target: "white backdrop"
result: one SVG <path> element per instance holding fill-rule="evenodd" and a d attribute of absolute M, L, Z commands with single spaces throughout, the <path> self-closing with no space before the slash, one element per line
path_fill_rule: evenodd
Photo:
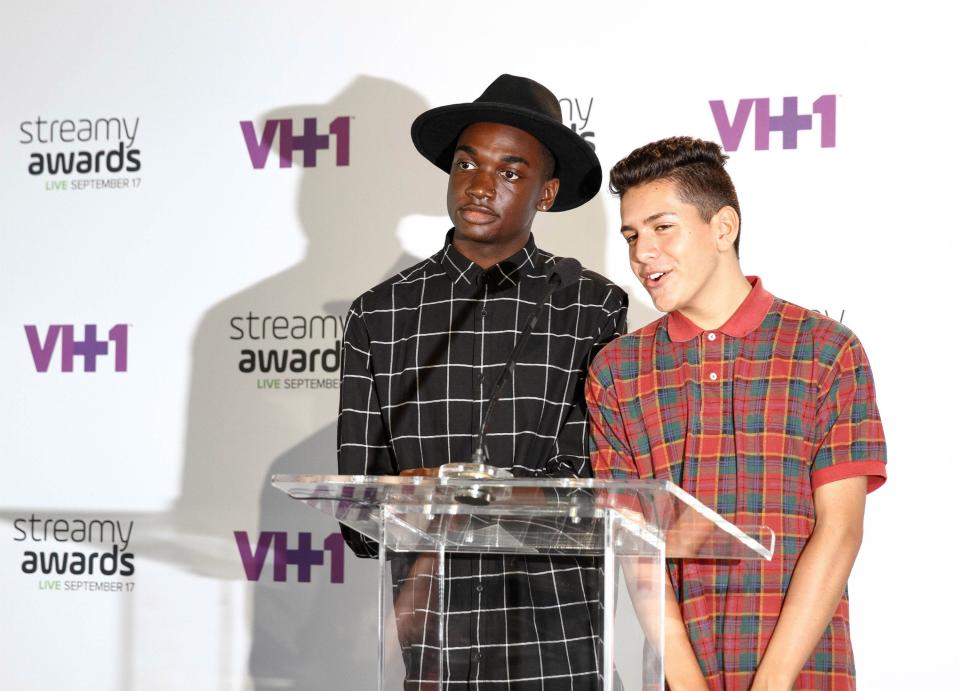
<path fill-rule="evenodd" d="M 4 384 L 0 407 L 0 689 L 143 689 L 374 688 L 375 565 L 347 556 L 342 584 L 331 567 L 337 526 L 286 500 L 267 483 L 272 472 L 334 472 L 337 375 L 324 369 L 323 353 L 337 346 L 337 321 L 354 295 L 439 247 L 446 227 L 444 175 L 416 155 L 407 135 L 411 119 L 430 106 L 472 100 L 502 71 L 534 77 L 565 99 L 569 122 L 593 141 L 605 169 L 636 146 L 675 133 L 720 140 L 721 130 L 744 128 L 729 164 L 743 208 L 742 264 L 777 295 L 840 317 L 859 334 L 873 363 L 889 445 L 889 482 L 868 500 L 866 538 L 850 584 L 854 643 L 862 689 L 944 688 L 951 677 L 957 607 L 947 578 L 957 483 L 950 357 L 957 332 L 953 274 L 960 226 L 953 199 L 959 150 L 954 121 L 960 103 L 952 74 L 960 56 L 949 18 L 924 1 L 854 10 L 834 2 L 775 7 L 765 3 L 496 3 L 460 7 L 447 3 L 174 2 L 6 4 L 0 11 L 0 379 Z M 605 192 L 580 210 L 538 219 L 534 232 L 543 248 L 578 257 L 632 291 L 631 327 L 656 316 L 628 268 L 615 199 Z M 242 550 L 255 557 L 260 534 L 309 532 L 313 549 L 332 548 L 307 582 L 273 580 L 272 555 L 243 566 Z M 340 116 L 349 124 L 311 162 L 295 151 L 290 167 L 280 166 L 282 120 L 299 136 L 312 117 L 320 135 Z M 296 357 L 296 350 L 321 351 L 312 373 L 242 372 L 243 350 Z M 811 121 L 790 150 L 774 119 L 765 150 L 761 109 L 779 117 L 792 98 Z M 835 96 L 836 146 L 821 147 L 825 116 L 812 110 L 822 96 Z M 709 101 L 723 101 L 729 122 L 716 123 Z M 48 160 L 66 162 L 73 153 L 74 171 L 51 173 Z M 250 121 L 252 158 L 240 122 Z M 299 378 L 319 388 L 282 388 Z M 121 576 L 124 555 L 134 571 Z"/>

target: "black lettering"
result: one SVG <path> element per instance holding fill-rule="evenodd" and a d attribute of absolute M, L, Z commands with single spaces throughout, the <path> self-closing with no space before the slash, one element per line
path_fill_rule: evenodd
<path fill-rule="evenodd" d="M 31 574 L 35 573 L 37 569 L 37 556 L 35 552 L 31 551 L 25 551 L 24 553 L 25 559 L 21 566 L 21 569 L 24 573 Z"/>
<path fill-rule="evenodd" d="M 289 324 L 286 318 L 287 317 L 279 316 L 274 318 L 272 330 L 273 337 L 278 340 L 284 340 L 288 337 L 285 332 L 289 328 Z M 280 333 L 277 333 L 279 329 Z"/>
<path fill-rule="evenodd" d="M 14 541 L 24 541 L 26 538 L 26 532 L 19 524 L 26 520 L 21 518 L 14 521 L 14 528 L 21 533 L 22 537 L 18 538 L 14 538 Z"/>
<path fill-rule="evenodd" d="M 28 144 L 33 142 L 33 136 L 31 132 L 27 128 L 28 125 L 33 124 L 29 121 L 23 121 L 20 125 L 21 132 L 30 139 L 25 140 L 21 139 L 19 143 L 24 144 Z"/>
<path fill-rule="evenodd" d="M 39 556 L 40 560 L 40 570 L 45 574 L 49 574 L 54 571 L 59 574 L 63 574 L 67 571 L 68 565 L 68 561 L 67 554 L 55 552 L 47 554 L 41 552 Z"/>
<path fill-rule="evenodd" d="M 256 335 L 254 334 L 253 329 L 254 322 L 258 321 L 260 317 L 255 317 L 252 313 L 252 311 L 250 311 L 247 318 L 248 324 L 248 331 L 249 337 L 253 340 L 258 340 Z"/>
<path fill-rule="evenodd" d="M 44 171 L 44 157 L 38 153 L 34 153 L 30 155 L 31 161 L 28 167 L 28 172 L 32 175 L 41 175 Z"/>
<path fill-rule="evenodd" d="M 325 350 L 322 357 L 322 365 L 325 372 L 335 372 L 340 370 L 340 357 L 341 343 L 338 339 L 335 343 L 335 348 Z M 333 362 L 328 364 L 328 357 L 333 356 Z"/>
<path fill-rule="evenodd" d="M 61 152 L 56 154 L 46 154 L 46 161 L 49 174 L 57 174 L 59 173 L 68 174 L 72 172 L 74 167 L 74 153 L 65 154 Z"/>
<path fill-rule="evenodd" d="M 255 355 L 253 350 L 245 349 L 241 351 L 242 358 L 239 363 L 239 371 L 246 373 L 250 373 L 254 371 L 255 367 Z"/>
<path fill-rule="evenodd" d="M 91 153 L 86 151 L 80 151 L 77 156 L 77 165 L 76 169 L 78 173 L 89 173 L 93 166 L 93 161 Z M 71 152 L 71 159 L 73 155 Z"/>
<path fill-rule="evenodd" d="M 75 575 L 83 575 L 89 573 L 86 562 L 86 556 L 80 552 L 72 552 L 73 559 L 70 564 L 70 572 Z"/>
<path fill-rule="evenodd" d="M 88 119 L 80 119 L 81 129 L 78 130 L 77 137 L 78 141 L 85 142 L 90 141 L 92 137 L 92 122 Z"/>
<path fill-rule="evenodd" d="M 113 575 L 117 572 L 118 564 L 118 549 L 116 544 L 114 544 L 111 551 L 102 554 L 100 561 L 100 570 L 103 575 Z M 108 559 L 109 561 L 109 568 L 108 565 Z"/>
<path fill-rule="evenodd" d="M 230 324 L 231 328 L 237 332 L 238 336 L 230 336 L 230 340 L 241 340 L 244 334 L 243 330 L 236 324 L 237 321 L 242 320 L 242 317 L 234 317 L 230 319 Z"/>
<path fill-rule="evenodd" d="M 63 142 L 72 142 L 75 140 L 72 137 L 68 139 L 64 133 L 72 135 L 75 131 L 75 123 L 71 120 L 65 120 L 61 121 L 60 132 L 60 140 Z M 66 128 L 69 124 L 69 129 Z"/>
<path fill-rule="evenodd" d="M 101 164 L 102 158 L 105 156 L 106 152 L 102 150 L 96 152 L 95 157 L 95 172 L 100 173 L 102 168 Z"/>
<path fill-rule="evenodd" d="M 290 360 L 290 371 L 297 373 L 301 373 L 305 371 L 307 364 L 307 357 L 305 351 L 301 349 L 296 349 L 292 351 L 293 355 Z"/>
<path fill-rule="evenodd" d="M 267 350 L 268 351 L 259 350 L 260 371 L 265 373 L 272 372 L 282 373 L 286 371 L 288 354 L 287 351 Z"/>
<path fill-rule="evenodd" d="M 291 337 L 298 340 L 303 339 L 307 333 L 307 323 L 305 317 L 298 315 L 291 317 L 293 324 L 291 331 Z"/>
<path fill-rule="evenodd" d="M 134 574 L 135 568 L 133 563 L 135 554 L 122 554 L 120 557 L 121 568 L 119 574 L 121 576 L 131 576 Z"/>
<path fill-rule="evenodd" d="M 141 168 L 141 163 L 139 157 L 141 153 L 139 149 L 131 149 L 127 151 L 127 157 L 128 165 L 127 170 L 130 172 L 138 172 Z"/>
<path fill-rule="evenodd" d="M 117 173 L 124 170 L 124 154 L 125 146 L 121 141 L 117 149 L 106 152 L 106 166 L 108 171 L 112 173 Z"/>

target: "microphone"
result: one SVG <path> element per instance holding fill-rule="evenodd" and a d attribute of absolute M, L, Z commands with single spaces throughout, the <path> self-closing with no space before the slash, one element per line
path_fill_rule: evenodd
<path fill-rule="evenodd" d="M 483 440 L 488 431 L 492 417 L 491 413 L 500 396 L 501 391 L 508 375 L 512 377 L 520 354 L 542 313 L 545 303 L 556 290 L 575 284 L 579 279 L 582 272 L 582 265 L 578 260 L 571 258 L 562 258 L 554 263 L 548 276 L 547 285 L 544 292 L 528 318 L 520 334 L 491 391 L 490 401 L 477 438 L 471 462 L 484 465 L 490 460 Z"/>

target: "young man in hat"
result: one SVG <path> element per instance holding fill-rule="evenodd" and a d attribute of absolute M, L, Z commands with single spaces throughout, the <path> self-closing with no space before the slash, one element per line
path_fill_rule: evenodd
<path fill-rule="evenodd" d="M 491 390 L 536 303 L 556 278 L 559 259 L 538 248 L 530 231 L 536 212 L 569 210 L 587 202 L 600 189 L 601 171 L 593 150 L 562 123 L 558 100 L 548 89 L 529 79 L 502 74 L 475 102 L 436 108 L 420 115 L 411 126 L 414 145 L 429 161 L 449 174 L 446 203 L 453 225 L 440 252 L 364 293 L 351 305 L 344 335 L 338 451 L 340 472 L 351 474 L 435 473 L 442 464 L 468 461 L 490 401 Z M 444 652 L 444 688 L 522 689 L 599 689 L 598 572 L 594 560 L 547 557 L 462 557 L 451 558 L 446 581 L 449 649 Z M 488 463 L 511 470 L 516 477 L 589 476 L 588 433 L 583 387 L 587 366 L 596 352 L 624 329 L 627 299 L 624 292 L 596 273 L 586 270 L 562 279 L 519 356 L 518 364 L 493 412 L 486 440 Z M 398 621 L 409 688 L 432 678 L 420 642 Z M 359 556 L 375 556 L 376 545 L 347 529 L 347 542 Z M 398 577 L 394 568 L 395 598 L 399 604 L 412 578 Z"/>
<path fill-rule="evenodd" d="M 611 171 L 611 190 L 621 197 L 622 230 L 633 270 L 664 317 L 612 343 L 592 363 L 586 391 L 592 426 L 592 463 L 598 477 L 666 479 L 675 483 L 737 525 L 771 527 L 777 536 L 773 561 L 668 560 L 672 591 L 668 588 L 664 668 L 670 688 L 722 691 L 772 689 L 854 689 L 846 583 L 860 544 L 866 493 L 884 483 L 886 452 L 870 366 L 860 342 L 849 329 L 831 319 L 770 295 L 757 277 L 744 277 L 738 260 L 740 208 L 719 145 L 681 136 L 648 144 L 621 160 Z"/>

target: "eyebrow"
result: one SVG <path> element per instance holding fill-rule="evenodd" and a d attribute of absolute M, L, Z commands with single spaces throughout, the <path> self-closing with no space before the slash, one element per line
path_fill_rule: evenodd
<path fill-rule="evenodd" d="M 528 167 L 532 167 L 529 161 L 523 157 L 515 155 L 506 155 L 500 158 L 500 162 L 512 164 L 523 164 Z M 466 144 L 462 144 L 456 147 L 455 151 L 462 151 L 472 156 L 477 156 L 478 153 L 476 149 Z"/>
<path fill-rule="evenodd" d="M 642 221 L 641 225 L 647 225 L 665 216 L 671 215 L 675 215 L 675 212 L 665 211 L 658 212 L 649 216 Z M 623 225 L 620 232 L 622 233 L 631 230 L 636 230 L 632 225 Z"/>

